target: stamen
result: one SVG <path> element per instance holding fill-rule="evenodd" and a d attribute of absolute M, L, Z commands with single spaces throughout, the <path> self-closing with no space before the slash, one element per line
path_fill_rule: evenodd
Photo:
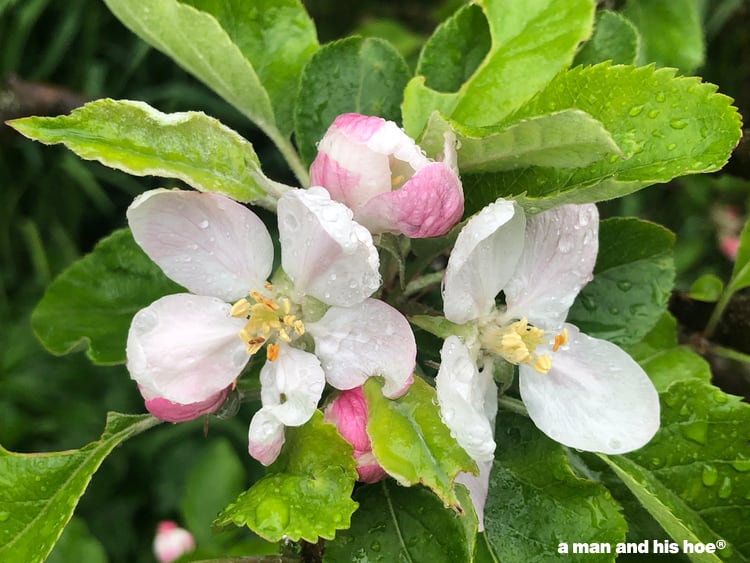
<path fill-rule="evenodd" d="M 537 356 L 533 364 L 533 368 L 542 375 L 546 375 L 550 370 L 552 366 L 552 362 L 550 358 L 547 354 L 542 354 L 544 355 Z"/>
<path fill-rule="evenodd" d="M 279 351 L 279 344 L 272 343 L 268 345 L 266 350 L 267 354 L 267 360 L 271 362 L 275 361 L 278 357 Z"/>
<path fill-rule="evenodd" d="M 557 352 L 560 347 L 566 345 L 568 341 L 568 331 L 565 327 L 560 333 L 555 336 L 554 343 L 552 348 L 553 352 Z"/>
<path fill-rule="evenodd" d="M 401 184 L 405 179 L 405 175 L 399 175 L 392 177 L 391 182 L 392 186 L 397 186 Z"/>
<path fill-rule="evenodd" d="M 250 305 L 246 298 L 242 298 L 232 305 L 230 312 L 230 316 L 238 318 L 245 317 L 251 309 Z"/>

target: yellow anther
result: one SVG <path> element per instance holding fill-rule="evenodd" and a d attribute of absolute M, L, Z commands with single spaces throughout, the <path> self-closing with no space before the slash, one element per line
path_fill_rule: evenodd
<path fill-rule="evenodd" d="M 287 343 L 291 342 L 291 339 L 289 335 L 286 331 L 285 329 L 281 328 L 278 331 L 278 335 L 280 340 Z"/>
<path fill-rule="evenodd" d="M 292 327 L 296 319 L 296 317 L 297 316 L 288 314 L 283 317 L 283 323 L 287 326 L 288 326 Z"/>
<path fill-rule="evenodd" d="M 285 297 L 282 301 L 283 310 L 285 315 L 289 315 L 291 309 L 291 305 L 289 299 Z"/>
<path fill-rule="evenodd" d="M 397 186 L 401 184 L 405 179 L 405 175 L 399 175 L 392 177 L 391 182 L 392 186 Z"/>
<path fill-rule="evenodd" d="M 300 320 L 295 320 L 293 324 L 293 326 L 295 333 L 299 336 L 303 335 L 305 331 L 304 323 Z"/>
<path fill-rule="evenodd" d="M 261 348 L 265 341 L 265 338 L 257 336 L 258 337 L 252 337 L 247 340 L 247 345 L 246 352 L 250 355 L 254 354 Z"/>
<path fill-rule="evenodd" d="M 273 286 L 270 282 L 266 281 L 265 283 L 264 281 L 264 288 L 268 290 L 269 291 L 273 291 Z"/>
<path fill-rule="evenodd" d="M 568 331 L 566 327 L 560 333 L 555 336 L 554 342 L 552 348 L 553 352 L 557 352 L 560 347 L 566 345 L 568 341 Z"/>
<path fill-rule="evenodd" d="M 538 372 L 543 375 L 548 373 L 552 366 L 552 362 L 550 358 L 547 354 L 536 356 L 533 364 L 533 368 Z"/>
<path fill-rule="evenodd" d="M 278 358 L 279 352 L 279 344 L 272 343 L 268 345 L 266 350 L 267 354 L 267 360 L 273 362 Z"/>
<path fill-rule="evenodd" d="M 247 299 L 243 298 L 232 305 L 230 312 L 230 316 L 238 318 L 246 317 L 249 312 L 251 307 Z"/>

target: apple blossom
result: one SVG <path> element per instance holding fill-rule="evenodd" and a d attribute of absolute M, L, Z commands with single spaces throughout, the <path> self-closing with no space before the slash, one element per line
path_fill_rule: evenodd
<path fill-rule="evenodd" d="M 265 225 L 251 210 L 219 194 L 174 190 L 153 190 L 138 197 L 128 210 L 128 219 L 135 240 L 166 275 L 191 292 L 163 297 L 135 314 L 129 331 L 127 346 L 128 370 L 140 389 L 152 414 L 168 421 L 184 421 L 217 409 L 252 356 L 265 346 L 267 360 L 260 374 L 262 407 L 252 419 L 249 431 L 249 453 L 265 464 L 274 461 L 284 441 L 284 427 L 304 424 L 316 409 L 326 381 L 340 390 L 356 387 L 372 374 L 385 376 L 384 394 L 394 398 L 405 391 L 411 379 L 416 351 L 413 335 L 405 318 L 388 304 L 369 298 L 380 286 L 378 257 L 369 231 L 352 220 L 351 210 L 331 199 L 323 188 L 287 191 L 278 201 L 278 212 L 282 270 L 267 282 L 273 266 L 273 245 Z M 388 365 L 374 357 L 376 350 L 360 351 L 362 340 L 376 342 L 392 360 Z"/>
<path fill-rule="evenodd" d="M 310 168 L 311 183 L 325 187 L 333 199 L 344 203 L 353 210 L 355 219 L 374 233 L 392 232 L 400 233 L 412 238 L 424 238 L 443 235 L 462 217 L 464 206 L 462 186 L 457 174 L 456 154 L 453 140 L 446 137 L 443 162 L 429 160 L 412 139 L 393 122 L 377 117 L 348 113 L 336 118 L 318 145 L 319 153 Z"/>
<path fill-rule="evenodd" d="M 354 447 L 353 457 L 355 458 L 359 481 L 367 483 L 375 483 L 387 477 L 386 473 L 374 457 L 370 439 L 366 431 L 368 416 L 367 406 L 361 386 L 352 389 L 340 392 L 325 410 L 324 421 L 335 425 L 340 435 Z"/>
<path fill-rule="evenodd" d="M 156 559 L 161 563 L 170 563 L 195 549 L 195 540 L 190 532 L 182 528 L 178 527 L 176 523 L 172 521 L 162 521 L 158 524 L 155 537 L 153 543 L 153 549 Z"/>
<path fill-rule="evenodd" d="M 565 205 L 526 219 L 518 205 L 500 198 L 472 218 L 461 231 L 448 262 L 443 285 L 445 318 L 455 323 L 466 325 L 463 337 L 449 336 L 442 347 L 442 361 L 436 383 L 442 417 L 466 451 L 479 462 L 492 460 L 495 447 L 493 432 L 497 389 L 492 377 L 494 363 L 499 359 L 518 365 L 520 394 L 531 419 L 540 430 L 560 443 L 577 449 L 613 454 L 629 452 L 645 445 L 659 428 L 659 404 L 657 392 L 643 369 L 625 352 L 612 343 L 587 336 L 564 320 L 578 293 L 592 277 L 598 246 L 598 215 L 595 205 Z M 501 290 L 505 295 L 505 306 L 496 307 L 495 298 Z"/>

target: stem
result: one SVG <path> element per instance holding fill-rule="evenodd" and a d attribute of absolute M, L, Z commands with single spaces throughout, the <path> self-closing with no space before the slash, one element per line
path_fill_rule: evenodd
<path fill-rule="evenodd" d="M 266 132 L 287 162 L 290 168 L 300 183 L 301 187 L 308 187 L 310 181 L 307 169 L 303 164 L 296 150 L 290 140 L 285 137 L 275 130 L 267 130 Z"/>
<path fill-rule="evenodd" d="M 503 408 L 504 410 L 518 414 L 528 417 L 528 413 L 522 401 L 511 397 L 505 396 L 501 396 L 498 400 L 498 406 Z"/>
<path fill-rule="evenodd" d="M 438 271 L 440 272 L 429 273 L 409 282 L 406 287 L 404 293 L 406 296 L 410 296 L 434 284 L 439 284 L 442 280 L 444 276 L 444 271 Z"/>
<path fill-rule="evenodd" d="M 729 287 L 722 294 L 713 311 L 704 331 L 704 337 L 709 340 L 714 333 L 718 325 L 718 323 L 725 309 L 729 303 L 734 293 Z"/>

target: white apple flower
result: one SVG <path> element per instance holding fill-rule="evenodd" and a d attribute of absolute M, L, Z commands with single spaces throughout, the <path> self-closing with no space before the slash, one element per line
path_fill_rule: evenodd
<path fill-rule="evenodd" d="M 503 360 L 519 366 L 519 392 L 531 419 L 542 432 L 564 445 L 582 450 L 614 454 L 629 452 L 646 444 L 658 429 L 660 408 L 657 391 L 642 368 L 625 351 L 607 341 L 587 336 L 564 320 L 581 288 L 591 280 L 598 249 L 598 213 L 594 205 L 565 205 L 527 218 L 516 203 L 499 199 L 474 216 L 461 231 L 448 262 L 443 285 L 445 318 L 466 327 L 464 337 L 450 336 L 445 340 L 436 386 L 443 419 L 467 452 L 478 462 L 491 461 L 495 447 L 493 432 L 497 390 L 492 375 L 494 361 Z M 506 305 L 497 307 L 495 299 L 502 290 Z"/>
<path fill-rule="evenodd" d="M 334 200 L 344 203 L 354 212 L 354 218 L 373 233 L 394 232 L 416 239 L 443 235 L 461 218 L 464 208 L 463 190 L 457 173 L 456 154 L 453 138 L 446 138 L 442 163 L 430 160 L 409 136 L 393 122 L 378 117 L 347 113 L 336 118 L 318 145 L 318 154 L 310 168 L 311 182 L 328 190 Z"/>
<path fill-rule="evenodd" d="M 393 398 L 404 392 L 411 381 L 416 351 L 414 337 L 405 318 L 388 304 L 369 298 L 380 286 L 378 257 L 369 231 L 352 220 L 351 211 L 331 198 L 322 188 L 288 190 L 277 202 L 282 272 L 275 286 L 267 281 L 273 266 L 273 245 L 265 225 L 251 210 L 219 194 L 174 190 L 153 190 L 138 197 L 128 210 L 128 221 L 136 241 L 166 275 L 191 292 L 165 296 L 138 312 L 132 320 L 127 343 L 128 370 L 146 399 L 147 410 L 166 421 L 184 421 L 217 409 L 253 354 L 265 346 L 267 361 L 260 374 L 262 407 L 254 416 L 249 429 L 249 453 L 266 465 L 274 461 L 284 441 L 284 427 L 304 424 L 315 411 L 326 381 L 340 390 L 360 386 L 369 375 L 385 376 L 384 394 Z"/>

